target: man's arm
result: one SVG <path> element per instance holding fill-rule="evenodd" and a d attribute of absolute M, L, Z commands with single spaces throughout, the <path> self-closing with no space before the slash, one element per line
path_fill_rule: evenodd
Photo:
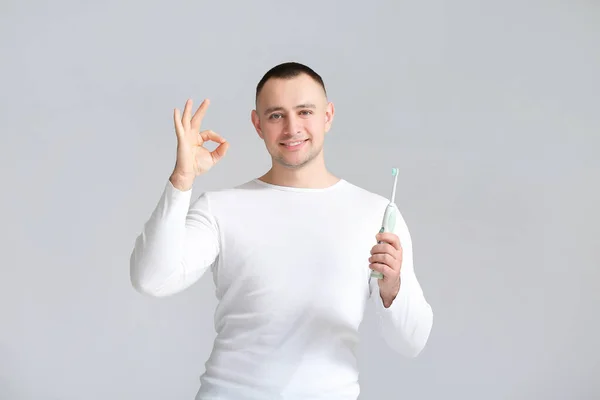
<path fill-rule="evenodd" d="M 207 195 L 203 194 L 190 206 L 192 192 L 191 188 L 179 189 L 169 180 L 158 203 L 135 243 L 130 260 L 130 276 L 132 284 L 137 291 L 151 296 L 160 297 L 171 295 L 182 291 L 197 281 L 214 262 L 219 253 L 220 245 L 218 227 L 210 211 L 210 203 Z"/>
<path fill-rule="evenodd" d="M 428 340 L 433 322 L 433 310 L 426 300 L 421 287 L 414 272 L 412 242 L 409 230 L 402 216 L 398 210 L 396 227 L 394 233 L 398 236 L 402 250 L 402 262 L 400 272 L 400 289 L 387 308 L 380 294 L 378 280 L 370 277 L 370 285 L 371 299 L 374 303 L 378 321 L 383 336 L 388 345 L 401 354 L 408 357 L 416 357 L 424 348 Z"/>

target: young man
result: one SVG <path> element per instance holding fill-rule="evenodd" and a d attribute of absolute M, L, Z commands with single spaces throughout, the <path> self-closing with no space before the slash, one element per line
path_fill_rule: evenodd
<path fill-rule="evenodd" d="M 137 239 L 131 258 L 132 285 L 140 292 L 154 296 L 169 296 L 192 285 L 210 268 L 219 302 L 215 317 L 216 338 L 196 399 L 356 399 L 359 394 L 356 354 L 359 328 L 367 301 L 374 303 L 383 337 L 391 347 L 407 357 L 417 356 L 426 344 L 432 325 L 432 311 L 414 274 L 411 237 L 401 215 L 395 232 L 377 234 L 388 199 L 358 187 L 330 173 L 325 166 L 323 144 L 334 118 L 334 105 L 328 101 L 322 78 L 311 69 L 298 63 L 285 63 L 270 69 L 258 84 L 252 122 L 272 158 L 272 168 L 263 176 L 227 190 L 207 191 L 192 202 L 191 193 L 195 178 L 206 173 L 226 154 L 228 142 L 215 132 L 200 129 L 209 101 L 204 101 L 192 116 L 192 101 L 187 101 L 182 115 L 175 109 L 174 120 L 178 143 L 176 164 L 157 206 Z M 207 141 L 218 142 L 218 147 L 211 152 L 202 146 Z M 383 273 L 384 279 L 371 278 L 371 269 Z"/>

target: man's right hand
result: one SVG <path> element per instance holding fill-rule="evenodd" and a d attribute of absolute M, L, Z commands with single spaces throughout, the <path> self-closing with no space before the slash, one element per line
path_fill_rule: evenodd
<path fill-rule="evenodd" d="M 182 117 L 178 108 L 174 110 L 174 121 L 177 140 L 177 158 L 175 167 L 170 179 L 173 186 L 180 190 L 185 191 L 191 189 L 195 178 L 209 170 L 224 156 L 228 148 L 229 144 L 226 140 L 216 133 L 210 130 L 200 131 L 201 125 L 210 101 L 206 98 L 192 117 L 192 99 L 187 99 Z M 219 146 L 211 152 L 202 146 L 207 141 L 219 142 Z"/>

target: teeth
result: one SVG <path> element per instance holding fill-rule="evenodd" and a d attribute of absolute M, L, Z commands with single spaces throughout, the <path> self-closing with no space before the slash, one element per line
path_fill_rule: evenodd
<path fill-rule="evenodd" d="M 286 146 L 294 146 L 302 143 L 302 141 L 297 142 L 285 143 Z"/>

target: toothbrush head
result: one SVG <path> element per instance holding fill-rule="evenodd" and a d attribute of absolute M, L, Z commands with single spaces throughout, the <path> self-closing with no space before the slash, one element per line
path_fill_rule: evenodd
<path fill-rule="evenodd" d="M 392 168 L 392 175 L 394 178 L 394 180 L 392 192 L 391 199 L 390 203 L 393 203 L 395 200 L 396 189 L 397 183 L 398 173 L 398 169 L 396 168 Z"/>

